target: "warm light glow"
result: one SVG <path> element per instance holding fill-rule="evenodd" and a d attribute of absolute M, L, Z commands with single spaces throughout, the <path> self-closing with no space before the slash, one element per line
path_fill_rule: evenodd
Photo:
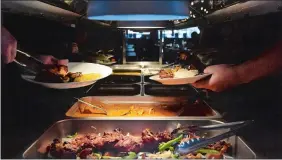
<path fill-rule="evenodd" d="M 191 2 L 192 7 L 194 4 L 194 2 Z"/>
<path fill-rule="evenodd" d="M 193 18 L 196 18 L 195 14 L 194 16 L 193 14 Z"/>
<path fill-rule="evenodd" d="M 209 13 L 207 10 L 206 13 Z"/>
<path fill-rule="evenodd" d="M 203 10 L 203 7 L 201 7 L 201 10 Z"/>
<path fill-rule="evenodd" d="M 204 0 L 201 0 L 201 3 L 204 3 Z"/>

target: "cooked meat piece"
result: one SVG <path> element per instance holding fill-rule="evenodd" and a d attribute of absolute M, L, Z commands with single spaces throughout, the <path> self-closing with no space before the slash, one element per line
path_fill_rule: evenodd
<path fill-rule="evenodd" d="M 69 142 L 64 142 L 63 145 L 65 150 L 76 152 L 78 151 L 79 147 L 78 146 L 73 144 Z"/>
<path fill-rule="evenodd" d="M 172 139 L 170 132 L 166 131 L 162 132 L 158 132 L 156 135 L 158 142 L 166 142 Z"/>
<path fill-rule="evenodd" d="M 113 132 L 104 132 L 104 135 L 102 136 L 104 144 L 104 148 L 113 148 L 116 143 L 123 138 L 124 135 L 120 132 L 115 131 Z"/>
<path fill-rule="evenodd" d="M 157 139 L 154 134 L 150 129 L 146 129 L 142 131 L 142 139 L 144 143 L 151 143 L 157 141 Z"/>
<path fill-rule="evenodd" d="M 95 147 L 98 149 L 100 149 L 104 147 L 104 140 L 102 136 L 96 136 L 98 137 L 94 137 L 96 138 L 90 141 L 95 145 Z"/>
<path fill-rule="evenodd" d="M 135 152 L 139 152 L 140 150 L 143 146 L 142 139 L 139 137 L 129 136 L 125 136 L 117 142 L 114 146 L 114 148 L 118 149 L 118 151 L 123 152 L 128 152 L 132 151 Z"/>
<path fill-rule="evenodd" d="M 173 71 L 172 73 L 171 69 L 165 69 L 167 70 L 163 69 L 161 71 L 160 69 L 159 76 L 161 78 L 173 78 L 174 76 Z"/>
<path fill-rule="evenodd" d="M 82 159 L 86 159 L 88 155 L 92 154 L 92 148 L 87 148 L 83 149 L 79 154 L 79 157 Z"/>
<path fill-rule="evenodd" d="M 70 82 L 70 78 L 66 76 L 65 77 L 61 77 L 62 81 L 65 83 Z"/>
<path fill-rule="evenodd" d="M 54 139 L 52 144 L 48 147 L 48 150 L 50 154 L 53 158 L 57 158 L 70 159 L 76 158 L 76 153 L 77 149 L 76 146 L 71 146 L 71 144 L 67 143 L 63 143 L 59 140 L 58 139 Z"/>
<path fill-rule="evenodd" d="M 68 72 L 68 67 L 63 65 L 46 65 L 44 69 L 42 70 L 44 71 L 48 71 L 54 74 L 60 75 L 62 76 L 66 76 Z"/>
<path fill-rule="evenodd" d="M 70 72 L 66 75 L 72 79 L 74 79 L 82 75 L 82 72 L 78 72 L 74 73 Z"/>
<path fill-rule="evenodd" d="M 63 154 L 63 144 L 59 141 L 61 140 L 55 139 L 54 139 L 52 144 L 50 146 L 49 152 L 52 157 L 57 158 L 61 158 Z"/>
<path fill-rule="evenodd" d="M 221 141 L 217 142 L 213 144 L 208 145 L 207 148 L 212 149 L 223 152 L 226 152 L 227 148 L 229 148 L 231 145 L 230 144 L 225 142 L 226 141 Z"/>
<path fill-rule="evenodd" d="M 144 150 L 145 149 L 144 151 L 149 151 L 148 152 L 155 150 L 154 149 L 158 147 L 159 143 L 159 141 L 156 135 L 154 135 L 154 134 L 151 130 L 147 129 L 146 129 L 142 131 L 142 138 L 144 146 Z"/>
<path fill-rule="evenodd" d="M 48 71 L 44 71 L 40 72 L 36 75 L 35 80 L 36 81 L 42 82 L 53 83 L 63 83 L 63 82 L 62 78 L 58 75 Z"/>

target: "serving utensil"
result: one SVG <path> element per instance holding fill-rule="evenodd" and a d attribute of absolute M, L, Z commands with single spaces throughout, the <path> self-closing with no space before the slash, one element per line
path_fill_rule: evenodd
<path fill-rule="evenodd" d="M 27 67 L 27 65 L 20 62 L 16 60 L 13 61 L 16 63 L 16 64 L 27 72 L 33 75 L 36 75 L 37 73 L 38 72 L 34 70 Z"/>
<path fill-rule="evenodd" d="M 78 98 L 74 97 L 74 99 L 78 100 L 80 102 L 89 106 L 97 109 L 103 111 L 107 116 L 108 114 L 108 113 L 104 108 L 100 107 L 94 105 L 84 101 Z"/>
<path fill-rule="evenodd" d="M 243 121 L 233 122 L 229 123 L 212 125 L 204 126 L 195 126 L 181 127 L 176 129 L 172 131 L 172 135 L 175 136 L 175 135 L 191 133 L 198 131 L 204 131 L 221 129 L 225 129 L 230 128 L 230 131 L 224 133 L 213 137 L 211 138 L 202 140 L 197 143 L 194 143 L 194 144 L 190 146 L 188 142 L 188 145 L 183 145 L 184 142 L 180 143 L 177 147 L 176 151 L 175 152 L 179 154 L 187 154 L 197 150 L 210 144 L 212 144 L 221 140 L 229 137 L 234 136 L 239 129 L 248 125 L 252 123 L 253 121 L 254 120 L 249 120 L 247 121 Z"/>
<path fill-rule="evenodd" d="M 17 52 L 22 54 L 23 55 L 24 55 L 29 58 L 38 63 L 42 65 L 45 65 L 42 61 L 33 56 L 31 56 L 31 55 L 27 53 L 17 49 Z"/>

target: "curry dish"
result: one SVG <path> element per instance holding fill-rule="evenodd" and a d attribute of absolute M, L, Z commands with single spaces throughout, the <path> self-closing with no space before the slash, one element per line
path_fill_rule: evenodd
<path fill-rule="evenodd" d="M 93 100 L 87 100 L 85 101 L 94 105 L 102 108 L 106 110 L 108 114 L 107 115 L 102 111 L 82 103 L 78 102 L 73 105 L 66 114 L 66 116 L 71 117 L 81 118 L 92 117 L 121 117 L 119 116 L 126 117 L 163 117 L 186 116 L 214 116 L 215 114 L 211 108 L 201 103 L 193 104 L 173 104 L 157 103 L 153 104 L 147 103 L 117 103 L 103 104 L 97 101 Z"/>
<path fill-rule="evenodd" d="M 110 105 L 102 107 L 108 112 L 108 115 L 106 115 L 101 111 L 90 106 L 88 106 L 84 104 L 80 104 L 79 107 L 78 111 L 76 113 L 77 115 L 92 116 L 127 116 L 131 117 L 148 116 L 177 116 L 177 115 L 176 111 L 173 111 L 169 109 L 167 109 L 163 107 L 155 107 L 147 105 L 148 106 L 142 105 L 125 105 L 127 104 L 119 105 Z"/>

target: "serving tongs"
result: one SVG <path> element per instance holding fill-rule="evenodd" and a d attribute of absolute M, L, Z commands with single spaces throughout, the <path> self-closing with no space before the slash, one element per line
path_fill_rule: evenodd
<path fill-rule="evenodd" d="M 24 55 L 29 58 L 38 63 L 41 65 L 45 65 L 42 61 L 38 59 L 33 56 L 31 56 L 31 55 L 27 53 L 17 49 L 17 52 L 22 54 L 23 55 Z"/>
<path fill-rule="evenodd" d="M 40 68 L 41 67 L 44 67 L 45 64 L 40 60 L 34 57 L 27 53 L 17 49 L 17 52 L 22 54 L 23 55 L 27 57 L 38 64 Z M 22 63 L 15 59 L 14 62 L 24 69 L 26 71 L 32 74 L 37 74 L 38 70 L 37 72 L 34 68 L 33 70 L 32 67 L 30 67 L 27 65 L 23 63 Z"/>
<path fill-rule="evenodd" d="M 75 97 L 73 98 L 84 104 L 97 109 L 103 111 L 105 115 L 108 115 L 108 113 L 104 108 L 100 107 L 97 106 L 82 100 L 78 98 Z"/>
<path fill-rule="evenodd" d="M 235 135 L 237 131 L 241 128 L 246 126 L 252 123 L 253 121 L 254 120 L 249 120 L 247 121 L 243 121 L 233 122 L 221 124 L 204 126 L 196 126 L 180 127 L 176 129 L 171 132 L 172 136 L 174 137 L 177 135 L 186 135 L 190 133 L 194 133 L 198 131 L 216 130 L 223 129 L 230 129 L 230 131 L 226 132 L 211 138 L 207 139 L 205 139 L 194 144 L 185 148 L 177 148 L 175 152 L 179 154 L 187 154 L 195 151 L 210 144 L 216 143 L 217 142 L 223 139 L 228 138 Z"/>

